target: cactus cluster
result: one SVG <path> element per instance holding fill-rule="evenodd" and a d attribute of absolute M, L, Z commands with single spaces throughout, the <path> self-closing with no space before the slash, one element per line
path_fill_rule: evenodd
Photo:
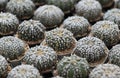
<path fill-rule="evenodd" d="M 7 3 L 6 10 L 6 11 L 14 14 L 20 19 L 28 19 L 32 17 L 34 12 L 35 7 L 34 3 L 30 0 L 11 0 Z"/>
<path fill-rule="evenodd" d="M 2 37 L 0 40 L 0 54 L 4 56 L 8 61 L 14 61 L 21 60 L 24 55 L 24 54 L 28 48 L 27 44 L 26 44 L 21 40 L 15 37 L 11 36 L 5 36 L 7 37 Z"/>
<path fill-rule="evenodd" d="M 91 22 L 92 22 L 96 21 L 100 19 L 102 15 L 102 7 L 100 3 L 98 1 L 94 0 L 82 0 L 77 3 L 79 4 L 76 4 L 75 9 L 77 15 L 83 16 Z"/>
<path fill-rule="evenodd" d="M 0 15 L 0 35 L 6 35 L 15 34 L 17 30 L 19 25 L 19 21 L 16 16 L 10 13 L 5 13 L 1 12 Z"/>
<path fill-rule="evenodd" d="M 119 20 L 120 16 L 120 9 L 115 8 L 110 10 L 109 10 L 104 14 L 103 19 L 106 20 L 111 21 L 117 24 L 118 24 L 118 25 L 120 29 L 120 18 Z"/>
<path fill-rule="evenodd" d="M 65 78 L 86 78 L 88 76 L 89 72 L 89 65 L 85 58 L 81 58 L 75 55 L 71 55 L 70 57 L 65 57 L 59 62 L 57 66 L 57 70 L 59 75 Z"/>
<path fill-rule="evenodd" d="M 24 21 L 20 24 L 18 28 L 17 35 L 16 36 L 21 39 L 25 41 L 29 44 L 31 45 L 34 44 L 40 43 L 45 37 L 45 29 L 44 25 L 39 22 L 40 21 L 32 20 L 27 20 L 29 21 Z"/>
<path fill-rule="evenodd" d="M 95 37 L 85 37 L 83 38 L 79 40 L 78 40 L 76 48 L 74 52 L 75 54 L 81 57 L 86 58 L 86 59 L 89 63 L 91 67 L 93 67 L 99 64 L 104 63 L 108 55 L 109 50 L 107 48 L 103 41 Z"/>
<path fill-rule="evenodd" d="M 91 71 L 90 76 L 89 74 L 89 78 L 120 78 L 120 67 L 117 66 L 112 64 L 103 64 L 99 65 Z"/>
<path fill-rule="evenodd" d="M 106 21 L 100 21 L 94 24 L 91 29 L 91 35 L 100 39 L 105 42 L 106 45 L 108 46 L 112 46 L 118 43 L 120 39 L 120 31 L 117 24 L 113 23 L 115 22 L 108 21 L 104 20 Z"/>
<path fill-rule="evenodd" d="M 70 17 L 69 17 L 63 22 L 62 27 L 65 28 L 73 33 L 74 37 L 78 38 L 79 37 L 83 37 L 87 35 L 90 31 L 90 25 L 88 21 L 88 20 L 83 17 L 79 16 L 72 16 Z"/>
<path fill-rule="evenodd" d="M 21 65 L 17 66 L 11 70 L 8 74 L 7 78 L 42 78 L 40 75 L 39 71 L 34 67 L 30 65 Z"/>
<path fill-rule="evenodd" d="M 48 72 L 52 70 L 52 67 L 56 64 L 57 60 L 57 56 L 56 53 L 52 48 L 45 46 L 39 45 L 41 46 L 37 46 L 30 49 L 26 52 L 22 60 L 23 63 L 33 65 L 42 73 Z"/>
<path fill-rule="evenodd" d="M 37 20 L 39 20 L 47 29 L 50 28 L 55 28 L 53 27 L 59 26 L 64 18 L 64 14 L 61 9 L 53 5 L 45 5 L 40 7 L 35 11 L 34 15 L 34 19 Z"/>
<path fill-rule="evenodd" d="M 75 47 L 76 43 L 76 39 L 74 38 L 72 33 L 66 29 L 61 28 L 58 28 L 54 29 L 50 31 L 46 32 L 46 37 L 44 41 L 43 40 L 42 45 L 46 45 L 51 47 L 56 51 L 58 55 L 63 55 L 70 54 L 73 50 Z"/>

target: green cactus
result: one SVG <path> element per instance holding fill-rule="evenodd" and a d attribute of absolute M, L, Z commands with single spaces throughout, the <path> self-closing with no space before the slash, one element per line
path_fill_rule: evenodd
<path fill-rule="evenodd" d="M 89 72 L 89 67 L 88 63 L 85 58 L 81 58 L 75 55 L 71 55 L 70 57 L 64 57 L 57 65 L 57 70 L 59 75 L 65 78 L 86 78 L 88 76 Z"/>
<path fill-rule="evenodd" d="M 2 37 L 0 40 L 0 54 L 4 56 L 8 61 L 14 61 L 21 60 L 24 55 L 24 54 L 28 48 L 27 44 L 26 44 L 21 40 L 15 37 L 11 36 L 5 36 L 7 37 Z"/>
<path fill-rule="evenodd" d="M 50 31 L 46 32 L 46 37 L 44 41 L 43 40 L 42 45 L 46 45 L 51 47 L 56 51 L 58 55 L 63 55 L 70 54 L 73 50 L 75 48 L 76 42 L 75 38 L 74 38 L 72 33 L 66 29 L 61 28 L 58 28 L 54 29 Z"/>
<path fill-rule="evenodd" d="M 19 25 L 17 33 L 18 38 L 19 38 L 25 41 L 30 45 L 37 44 L 41 42 L 45 37 L 45 29 L 44 25 L 39 22 L 40 21 L 32 20 L 27 20 L 29 21 L 24 21 Z"/>
<path fill-rule="evenodd" d="M 33 15 L 33 14 L 35 7 L 34 3 L 30 0 L 10 0 L 7 5 L 6 8 L 7 12 L 13 13 L 14 14 L 20 19 L 28 19 L 32 17 Z"/>
<path fill-rule="evenodd" d="M 8 74 L 7 78 L 42 78 L 40 75 L 39 71 L 34 67 L 30 65 L 21 65 L 17 66 L 11 70 Z"/>
<path fill-rule="evenodd" d="M 11 70 L 11 68 L 8 63 L 6 59 L 2 56 L 0 54 L 0 78 L 5 78 L 10 70 Z"/>
<path fill-rule="evenodd" d="M 79 37 L 83 37 L 87 35 L 90 31 L 90 24 L 87 19 L 83 18 L 85 17 L 77 16 L 72 16 L 70 17 L 69 17 L 63 22 L 62 27 L 72 32 L 74 36 L 74 37 L 78 38 Z"/>
<path fill-rule="evenodd" d="M 60 8 L 61 8 L 64 13 L 68 13 L 74 8 L 75 0 L 46 0 L 47 4 L 52 5 L 54 5 Z"/>
<path fill-rule="evenodd" d="M 6 35 L 15 34 L 17 30 L 19 25 L 19 21 L 16 16 L 10 13 L 2 13 L 1 11 L 0 16 L 0 35 Z"/>
<path fill-rule="evenodd" d="M 91 31 L 91 35 L 100 39 L 105 42 L 106 45 L 108 46 L 112 46 L 118 43 L 120 39 L 120 31 L 118 27 L 118 25 L 113 22 L 107 21 L 100 21 L 96 23 L 92 26 Z"/>
<path fill-rule="evenodd" d="M 64 14 L 61 9 L 53 5 L 45 5 L 40 7 L 35 11 L 34 15 L 34 19 L 36 20 L 38 20 L 48 29 L 49 28 L 53 28 L 60 25 L 64 17 Z"/>
<path fill-rule="evenodd" d="M 41 46 L 37 46 L 32 48 L 28 50 L 23 58 L 22 62 L 26 64 L 34 65 L 41 73 L 43 73 L 51 71 L 53 66 L 56 64 L 57 58 L 56 52 L 51 48 L 50 47 L 39 45 Z"/>
<path fill-rule="evenodd" d="M 120 29 L 120 19 L 119 21 L 120 15 L 120 9 L 115 8 L 110 10 L 109 10 L 104 14 L 103 19 L 106 20 L 114 22 L 114 23 L 118 24 L 118 25 Z"/>
<path fill-rule="evenodd" d="M 83 1 L 79 1 L 77 5 L 76 3 L 75 10 L 77 15 L 82 16 L 83 16 L 91 22 L 92 22 L 96 21 L 100 19 L 102 15 L 102 7 L 100 3 L 98 1 L 94 0 L 81 0 Z"/>
<path fill-rule="evenodd" d="M 120 66 L 120 44 L 116 44 L 118 45 L 113 46 L 109 53 L 109 63 L 115 64 L 119 66 Z"/>
<path fill-rule="evenodd" d="M 117 66 L 112 64 L 103 64 L 99 65 L 91 71 L 90 76 L 89 74 L 89 78 L 120 78 L 120 67 Z"/>
<path fill-rule="evenodd" d="M 95 37 L 85 37 L 83 38 L 79 40 L 78 40 L 76 48 L 74 52 L 75 54 L 81 57 L 86 58 L 87 62 L 88 61 L 90 65 L 90 67 L 95 67 L 96 65 L 104 63 L 108 55 L 109 50 L 108 49 L 102 40 L 99 39 Z"/>

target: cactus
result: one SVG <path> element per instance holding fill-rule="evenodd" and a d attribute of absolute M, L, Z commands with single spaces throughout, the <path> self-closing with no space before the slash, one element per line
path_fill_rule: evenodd
<path fill-rule="evenodd" d="M 30 0 L 10 0 L 7 5 L 6 8 L 7 12 L 9 12 L 15 14 L 19 19 L 23 20 L 24 19 L 28 19 L 32 17 L 33 15 L 33 14 L 35 7 L 34 3 Z"/>
<path fill-rule="evenodd" d="M 55 51 L 56 51 L 58 55 L 64 55 L 71 54 L 71 53 L 75 47 L 76 43 L 76 42 L 75 38 L 74 38 L 72 33 L 66 29 L 61 28 L 57 28 L 55 29 L 54 29 L 50 31 L 46 32 L 46 36 L 45 40 L 40 44 L 45 45 L 52 47 Z"/>
<path fill-rule="evenodd" d="M 77 15 L 82 16 L 83 16 L 91 22 L 92 22 L 96 21 L 100 19 L 102 15 L 102 7 L 100 3 L 98 1 L 94 0 L 81 0 L 83 1 L 79 1 L 77 5 L 76 3 L 75 10 Z"/>
<path fill-rule="evenodd" d="M 2 56 L 0 54 L 0 78 L 5 78 L 10 70 L 11 70 L 11 68 L 8 63 L 6 59 Z"/>
<path fill-rule="evenodd" d="M 88 20 L 83 17 L 79 16 L 72 16 L 70 17 L 69 17 L 63 22 L 62 27 L 65 28 L 73 33 L 74 37 L 78 38 L 79 37 L 83 37 L 87 35 L 90 31 L 90 25 L 88 21 Z"/>
<path fill-rule="evenodd" d="M 15 37 L 11 36 L 5 36 L 7 37 L 2 37 L 0 40 L 0 54 L 4 56 L 8 61 L 14 61 L 21 60 L 24 54 L 28 48 L 27 44 L 26 44 L 21 40 Z"/>
<path fill-rule="evenodd" d="M 91 31 L 91 35 L 100 39 L 105 42 L 105 44 L 109 47 L 115 45 L 119 42 L 120 38 L 120 29 L 119 31 L 118 25 L 113 22 L 107 21 L 100 21 L 98 22 L 92 26 Z"/>
<path fill-rule="evenodd" d="M 19 25 L 19 21 L 16 16 L 10 13 L 2 13 L 1 11 L 0 16 L 0 35 L 6 35 L 15 34 L 17 30 Z"/>
<path fill-rule="evenodd" d="M 85 58 L 81 58 L 75 55 L 71 55 L 70 57 L 65 57 L 59 62 L 57 66 L 57 70 L 59 75 L 65 78 L 86 78 L 88 75 L 89 71 L 89 67 L 88 63 Z"/>
<path fill-rule="evenodd" d="M 30 65 L 21 65 L 17 66 L 11 70 L 8 74 L 7 78 L 42 78 L 40 75 L 39 71 L 34 67 Z"/>
<path fill-rule="evenodd" d="M 8 0 L 0 0 L 0 11 L 4 10 L 8 2 Z"/>
<path fill-rule="evenodd" d="M 120 76 L 120 68 L 118 66 L 111 64 L 102 64 L 100 65 L 99 65 L 91 71 L 90 76 L 89 74 L 89 78 L 119 78 Z"/>
<path fill-rule="evenodd" d="M 109 10 L 104 14 L 103 19 L 106 20 L 114 22 L 114 23 L 118 24 L 118 25 L 120 29 L 120 19 L 119 21 L 120 15 L 120 9 L 115 8 L 110 10 Z"/>
<path fill-rule="evenodd" d="M 61 8 L 64 13 L 68 13 L 73 9 L 74 9 L 75 0 L 46 0 L 47 4 L 52 5 L 54 5 L 60 8 Z"/>
<path fill-rule="evenodd" d="M 37 44 L 41 42 L 45 37 L 45 28 L 43 24 L 42 25 L 39 21 L 31 20 L 27 20 L 29 21 L 24 21 L 19 25 L 17 35 L 16 36 L 21 39 L 25 41 L 30 45 Z"/>
<path fill-rule="evenodd" d="M 118 45 L 113 46 L 109 53 L 109 63 L 115 64 L 119 66 L 120 66 L 120 44 L 116 44 Z"/>
<path fill-rule="evenodd" d="M 64 14 L 61 9 L 53 5 L 45 5 L 40 7 L 35 11 L 34 15 L 34 19 L 36 20 L 39 20 L 47 29 L 52 28 L 53 28 L 60 25 L 64 17 Z"/>
<path fill-rule="evenodd" d="M 37 46 L 32 48 L 28 50 L 22 60 L 23 63 L 33 65 L 42 73 L 45 73 L 51 71 L 53 66 L 56 64 L 57 58 L 56 52 L 51 48 L 50 47 L 39 45 L 41 46 Z"/>
<path fill-rule="evenodd" d="M 87 62 L 88 61 L 90 65 L 90 67 L 95 67 L 96 65 L 104 63 L 108 55 L 109 50 L 107 48 L 103 41 L 95 37 L 85 37 L 83 38 L 79 40 L 78 40 L 76 48 L 74 52 L 75 54 L 81 57 L 86 58 Z"/>
<path fill-rule="evenodd" d="M 99 1 L 103 8 L 106 8 L 111 6 L 114 2 L 114 0 L 96 0 Z"/>

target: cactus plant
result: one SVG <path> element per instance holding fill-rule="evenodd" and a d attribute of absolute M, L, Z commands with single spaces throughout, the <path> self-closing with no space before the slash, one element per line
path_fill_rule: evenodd
<path fill-rule="evenodd" d="M 78 38 L 79 37 L 83 37 L 87 35 L 90 31 L 90 24 L 87 19 L 83 18 L 85 17 L 77 16 L 70 16 L 72 17 L 68 17 L 63 23 L 61 27 L 65 28 L 73 33 L 74 37 Z"/>
<path fill-rule="evenodd" d="M 19 21 L 16 16 L 10 13 L 2 13 L 1 11 L 0 16 L 0 35 L 4 35 L 15 34 L 19 25 Z"/>
<path fill-rule="evenodd" d="M 13 62 L 11 61 L 16 61 L 21 60 L 24 54 L 28 48 L 27 44 L 26 44 L 21 40 L 15 37 L 11 36 L 5 36 L 7 37 L 2 37 L 0 40 L 0 54 L 4 56 L 8 61 Z"/>
<path fill-rule="evenodd" d="M 107 46 L 109 46 L 109 47 L 114 45 L 118 43 L 120 39 L 120 31 L 118 27 L 118 25 L 113 22 L 108 21 L 104 20 L 106 21 L 100 21 L 94 24 L 91 29 L 91 35 L 100 39 L 104 41 Z"/>
<path fill-rule="evenodd" d="M 8 2 L 8 0 L 0 0 L 0 11 L 4 10 Z"/>
<path fill-rule="evenodd" d="M 6 59 L 2 56 L 0 54 L 0 78 L 5 78 L 10 70 L 11 70 L 11 68 L 8 63 Z"/>
<path fill-rule="evenodd" d="M 109 10 L 104 14 L 103 19 L 106 20 L 114 22 L 114 23 L 118 24 L 118 25 L 120 29 L 120 19 L 119 21 L 120 15 L 120 9 L 115 8 L 110 10 Z"/>
<path fill-rule="evenodd" d="M 33 14 L 35 7 L 34 3 L 30 0 L 10 0 L 7 4 L 6 8 L 7 12 L 13 13 L 14 14 L 20 19 L 28 19 L 32 17 L 33 15 Z"/>
<path fill-rule="evenodd" d="M 81 58 L 75 55 L 71 55 L 70 57 L 65 57 L 59 62 L 57 66 L 57 70 L 59 75 L 65 78 L 86 78 L 88 75 L 89 71 L 89 67 L 88 63 L 85 58 Z"/>
<path fill-rule="evenodd" d="M 39 71 L 34 67 L 30 65 L 21 65 L 17 66 L 11 70 L 8 74 L 7 78 L 42 78 L 40 75 Z"/>
<path fill-rule="evenodd" d="M 18 28 L 17 35 L 16 36 L 21 39 L 25 41 L 30 45 L 37 44 L 41 42 L 45 37 L 45 29 L 44 25 L 39 22 L 40 21 L 32 20 L 25 21 L 27 20 L 24 21 L 20 24 Z"/>
<path fill-rule="evenodd" d="M 98 1 L 94 0 L 81 0 L 83 1 L 79 1 L 77 5 L 76 3 L 75 10 L 77 15 L 83 16 L 91 22 L 92 22 L 96 21 L 100 19 L 102 15 L 102 7 L 100 3 Z"/>
<path fill-rule="evenodd" d="M 41 46 L 37 46 L 32 48 L 28 50 L 22 60 L 23 63 L 33 65 L 42 73 L 45 73 L 51 71 L 53 66 L 56 65 L 57 57 L 56 53 L 52 48 L 45 46 L 39 45 Z"/>
<path fill-rule="evenodd" d="M 58 28 L 54 29 L 50 31 L 46 32 L 46 36 L 45 40 L 40 44 L 45 45 L 52 47 L 55 51 L 56 51 L 58 55 L 62 55 L 71 54 L 71 53 L 74 49 L 76 44 L 76 39 L 74 38 L 72 33 L 66 29 L 61 28 Z"/>
<path fill-rule="evenodd" d="M 102 40 L 99 39 L 95 37 L 85 37 L 83 38 L 79 40 L 78 40 L 76 48 L 74 52 L 75 54 L 81 57 L 86 58 L 87 62 L 88 61 L 90 65 L 90 67 L 95 67 L 96 65 L 104 63 L 108 55 L 109 50 L 108 49 Z"/>
<path fill-rule="evenodd" d="M 74 8 L 75 0 L 46 0 L 47 4 L 54 5 L 60 8 L 61 8 L 64 13 L 68 13 Z"/>
<path fill-rule="evenodd" d="M 114 0 L 96 0 L 99 1 L 103 8 L 109 7 L 112 6 L 113 2 L 114 4 Z"/>
<path fill-rule="evenodd" d="M 91 71 L 90 76 L 89 74 L 89 78 L 119 78 L 120 76 L 120 68 L 118 66 L 111 64 L 102 64 L 100 65 L 99 65 Z"/>
<path fill-rule="evenodd" d="M 35 11 L 34 15 L 34 19 L 36 20 L 38 20 L 48 29 L 49 28 L 53 28 L 60 25 L 64 17 L 64 14 L 61 9 L 53 5 L 45 5 L 40 7 Z"/>
<path fill-rule="evenodd" d="M 113 46 L 109 53 L 109 63 L 115 64 L 119 66 L 120 66 L 120 44 L 116 44 L 118 45 Z"/>

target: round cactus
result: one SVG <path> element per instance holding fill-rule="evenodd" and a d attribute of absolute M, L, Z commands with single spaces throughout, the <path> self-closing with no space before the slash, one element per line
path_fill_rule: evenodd
<path fill-rule="evenodd" d="M 62 27 L 65 28 L 73 33 L 74 37 L 78 38 L 76 37 L 82 37 L 87 35 L 90 31 L 90 25 L 88 21 L 86 21 L 88 20 L 83 17 L 77 16 L 72 16 L 70 17 L 69 17 L 63 22 Z"/>
<path fill-rule="evenodd" d="M 120 44 L 116 44 L 118 45 L 113 46 L 109 53 L 109 63 L 115 64 L 119 66 L 120 66 Z"/>
<path fill-rule="evenodd" d="M 58 55 L 66 55 L 71 53 L 75 47 L 76 43 L 76 42 L 75 38 L 74 38 L 72 33 L 69 31 L 65 29 L 61 28 L 57 28 L 55 29 L 54 29 L 50 31 L 46 32 L 46 37 L 44 41 L 43 40 L 42 45 L 46 45 L 51 47 L 56 51 Z"/>
<path fill-rule="evenodd" d="M 93 67 L 99 64 L 100 64 L 104 63 L 108 55 L 109 50 L 107 48 L 103 41 L 95 37 L 85 37 L 83 38 L 79 40 L 78 40 L 76 48 L 74 52 L 75 54 L 81 57 L 86 58 L 86 59 L 89 63 L 91 67 Z"/>
<path fill-rule="evenodd" d="M 116 42 L 119 42 L 120 38 L 120 31 L 118 27 L 118 25 L 113 22 L 107 21 L 100 21 L 98 22 L 92 26 L 91 31 L 91 35 L 100 39 L 104 41 L 107 46 L 112 46 L 118 43 Z"/>
<path fill-rule="evenodd" d="M 115 8 L 110 10 L 109 10 L 105 13 L 103 18 L 105 19 L 103 20 L 108 20 L 113 22 L 117 24 L 118 24 L 118 25 L 120 29 L 120 18 L 119 20 L 120 16 L 120 9 Z"/>
<path fill-rule="evenodd" d="M 28 19 L 32 17 L 34 12 L 35 7 L 34 3 L 30 0 L 10 0 L 7 4 L 6 9 L 7 11 L 14 14 L 20 19 Z"/>
<path fill-rule="evenodd" d="M 55 5 L 56 6 L 60 8 L 61 8 L 64 13 L 68 13 L 73 9 L 74 9 L 75 0 L 46 0 L 47 4 Z"/>
<path fill-rule="evenodd" d="M 37 68 L 38 68 L 41 73 L 43 73 L 51 71 L 52 67 L 56 64 L 57 58 L 56 52 L 51 48 L 50 47 L 39 45 L 41 46 L 37 46 L 32 48 L 27 51 L 22 61 L 23 63 L 33 65 Z"/>
<path fill-rule="evenodd" d="M 114 0 L 96 0 L 99 1 L 102 6 L 102 7 L 107 8 L 105 7 L 110 7 L 114 2 Z"/>
<path fill-rule="evenodd" d="M 77 15 L 83 16 L 91 22 L 93 22 L 100 19 L 102 15 L 102 9 L 101 5 L 98 1 L 94 0 L 81 0 L 83 1 L 79 1 L 77 5 L 75 6 L 75 10 Z"/>
<path fill-rule="evenodd" d="M 10 70 L 11 69 L 8 63 L 4 57 L 0 55 L 0 78 L 5 78 Z"/>
<path fill-rule="evenodd" d="M 21 59 L 25 52 L 28 48 L 28 46 L 21 40 L 15 37 L 11 36 L 5 36 L 7 37 L 2 37 L 0 40 L 0 54 L 4 56 L 4 57 L 8 59 L 8 61 L 16 61 Z"/>
<path fill-rule="evenodd" d="M 47 28 L 53 28 L 60 25 L 64 17 L 64 12 L 63 14 L 62 10 L 57 7 L 53 5 L 45 5 L 40 7 L 35 11 L 34 15 L 34 19 L 37 20 L 38 20 Z"/>
<path fill-rule="evenodd" d="M 44 4 L 46 0 L 32 0 L 35 4 L 37 6 Z"/>
<path fill-rule="evenodd" d="M 111 64 L 102 64 L 100 65 L 99 65 L 91 71 L 90 76 L 89 74 L 89 78 L 119 78 L 120 76 L 120 68 L 118 66 Z"/>
<path fill-rule="evenodd" d="M 54 78 L 62 78 L 64 77 L 57 76 L 55 77 L 51 77 Z"/>
<path fill-rule="evenodd" d="M 7 78 L 42 78 L 40 75 L 39 71 L 34 67 L 29 65 L 21 65 L 17 66 L 11 70 L 8 74 Z"/>
<path fill-rule="evenodd" d="M 5 35 L 14 34 L 16 32 L 19 25 L 19 21 L 16 16 L 10 13 L 2 13 L 1 11 L 0 16 L 0 35 Z"/>
<path fill-rule="evenodd" d="M 24 21 L 19 25 L 17 33 L 17 37 L 25 41 L 30 45 L 36 44 L 39 43 L 44 39 L 45 35 L 45 27 L 43 26 L 44 25 L 39 22 L 40 21 L 31 20 L 27 20 L 29 21 Z"/>
<path fill-rule="evenodd" d="M 88 63 L 85 58 L 81 58 L 75 55 L 71 55 L 70 57 L 65 57 L 59 62 L 57 66 L 57 70 L 59 75 L 65 78 L 86 78 L 88 75 L 89 71 L 89 67 Z"/>
<path fill-rule="evenodd" d="M 0 11 L 5 9 L 6 6 L 8 2 L 8 0 L 0 0 Z"/>

